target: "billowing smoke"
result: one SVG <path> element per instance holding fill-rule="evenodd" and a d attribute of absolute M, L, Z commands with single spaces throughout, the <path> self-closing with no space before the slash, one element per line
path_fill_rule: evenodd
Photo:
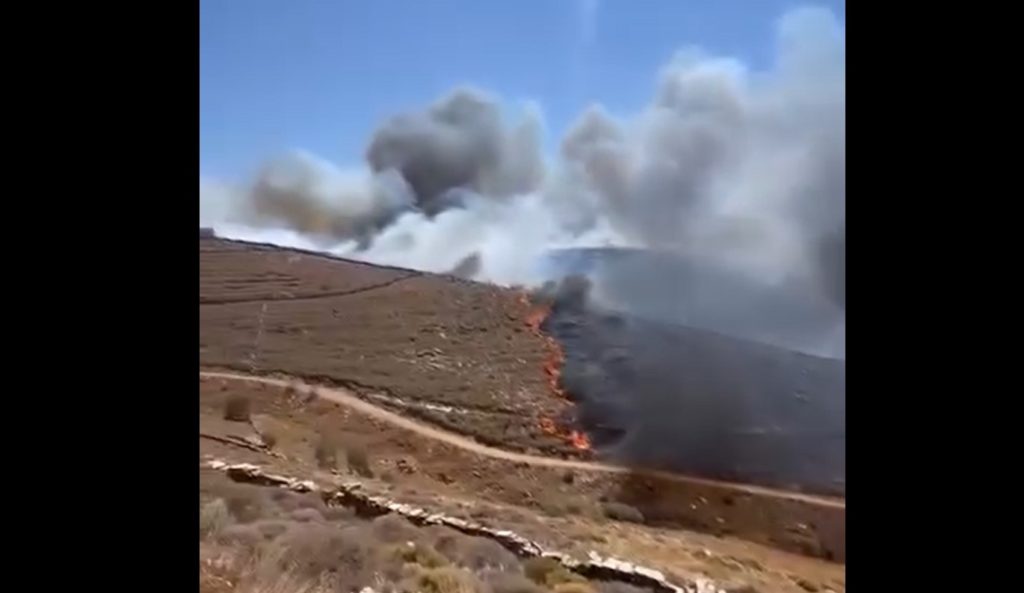
<path fill-rule="evenodd" d="M 818 9 L 799 9 L 779 20 L 774 61 L 766 71 L 752 71 L 741 62 L 690 49 L 679 52 L 660 73 L 651 103 L 631 118 L 612 114 L 598 104 L 587 108 L 568 130 L 554 159 L 543 158 L 540 111 L 528 108 L 519 118 L 509 118 L 496 99 L 479 90 L 460 88 L 423 109 L 400 114 L 382 123 L 368 143 L 365 167 L 348 172 L 301 152 L 268 163 L 253 182 L 240 188 L 201 180 L 201 223 L 227 235 L 315 247 L 348 257 L 439 272 L 473 273 L 480 280 L 531 285 L 542 281 L 535 263 L 552 248 L 608 246 L 635 247 L 676 255 L 704 269 L 712 269 L 813 302 L 827 301 L 835 318 L 817 328 L 820 341 L 842 341 L 845 330 L 845 30 L 830 12 Z M 663 292 L 662 277 L 633 277 L 625 290 Z M 824 348 L 831 356 L 842 351 L 833 345 Z"/>
<path fill-rule="evenodd" d="M 367 161 L 375 172 L 395 170 L 410 184 L 418 206 L 430 216 L 454 206 L 453 192 L 469 192 L 498 198 L 529 193 L 538 189 L 543 178 L 543 165 L 540 152 L 540 123 L 536 114 L 530 113 L 522 123 L 511 129 L 506 129 L 497 102 L 483 93 L 469 89 L 459 89 L 424 112 L 396 116 L 385 122 L 374 134 L 367 152 Z"/>

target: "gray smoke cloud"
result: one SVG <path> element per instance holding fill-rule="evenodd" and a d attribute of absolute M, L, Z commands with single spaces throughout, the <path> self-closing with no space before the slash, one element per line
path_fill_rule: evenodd
<path fill-rule="evenodd" d="M 540 124 L 535 113 L 529 113 L 522 123 L 510 129 L 504 125 L 498 102 L 481 91 L 466 88 L 457 90 L 423 112 L 398 115 L 385 122 L 374 134 L 367 151 L 367 161 L 374 172 L 395 170 L 409 183 L 419 207 L 430 214 L 437 214 L 452 204 L 444 199 L 456 190 L 471 191 L 484 196 L 501 197 L 532 192 L 538 188 L 543 178 L 543 163 L 540 150 Z"/>
<path fill-rule="evenodd" d="M 639 247 L 671 253 L 758 283 L 834 304 L 837 313 L 828 340 L 842 339 L 845 329 L 845 29 L 827 10 L 808 8 L 788 12 L 778 22 L 774 61 L 766 71 L 751 71 L 742 62 L 684 48 L 661 70 L 650 104 L 631 117 L 612 114 L 598 104 L 587 108 L 565 133 L 555 159 L 545 159 L 541 150 L 544 126 L 539 110 L 531 107 L 511 121 L 495 97 L 469 87 L 457 89 L 426 108 L 399 114 L 381 124 L 368 142 L 365 168 L 347 171 L 302 152 L 269 162 L 253 182 L 241 187 L 201 179 L 201 222 L 224 235 L 298 242 L 349 257 L 440 272 L 458 268 L 486 281 L 532 285 L 541 282 L 535 262 L 553 248 L 603 246 Z M 638 283 L 635 290 L 658 291 L 663 287 L 654 276 Z M 475 265 L 458 267 L 470 257 Z"/>

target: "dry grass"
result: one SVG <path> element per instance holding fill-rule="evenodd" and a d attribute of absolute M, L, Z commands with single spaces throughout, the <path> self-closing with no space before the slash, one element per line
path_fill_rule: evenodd
<path fill-rule="evenodd" d="M 389 514 L 376 518 L 371 522 L 370 527 L 373 537 L 382 542 L 391 544 L 398 543 L 404 544 L 410 541 L 418 541 L 424 538 L 424 532 L 400 515 Z"/>
<path fill-rule="evenodd" d="M 243 580 L 236 589 L 236 593 L 333 593 L 334 589 L 328 581 L 323 578 L 311 579 L 303 577 L 291 572 L 284 572 L 269 575 L 269 578 Z"/>
<path fill-rule="evenodd" d="M 201 509 L 200 514 L 199 529 L 201 538 L 214 536 L 231 523 L 231 516 L 227 506 L 224 500 L 219 498 L 205 504 Z"/>
<path fill-rule="evenodd" d="M 517 291 L 309 255 L 299 255 L 284 249 L 266 249 L 212 239 L 200 248 L 200 341 L 205 347 L 200 354 L 202 365 L 248 370 L 252 342 L 263 327 L 258 370 L 285 369 L 294 375 L 357 383 L 411 401 L 440 402 L 500 413 L 500 423 L 491 414 L 449 415 L 468 434 L 502 442 L 506 433 L 521 447 L 543 446 L 550 441 L 532 419 L 536 405 L 550 406 L 550 393 L 542 366 L 545 343 L 524 326 L 525 308 Z M 373 288 L 342 297 L 287 299 L 286 292 L 296 297 L 324 295 L 324 285 L 332 292 Z M 274 306 L 261 312 L 263 301 L 273 300 Z M 568 453 L 571 449 L 567 443 L 558 443 Z"/>
<path fill-rule="evenodd" d="M 337 456 L 338 446 L 335 439 L 327 435 L 322 434 L 318 440 L 315 450 L 315 456 L 319 469 L 332 470 L 337 468 Z"/>
<path fill-rule="evenodd" d="M 606 502 L 602 504 L 602 509 L 604 516 L 610 519 L 621 521 L 643 524 L 645 520 L 643 513 L 635 507 L 619 502 Z"/>
<path fill-rule="evenodd" d="M 422 543 L 408 542 L 404 544 L 395 544 L 386 549 L 386 554 L 404 563 L 417 565 L 424 568 L 439 568 L 450 564 L 448 559 L 432 547 Z"/>
<path fill-rule="evenodd" d="M 222 558 L 220 571 L 208 568 L 201 590 L 217 593 L 230 590 L 256 593 L 354 591 L 369 587 L 382 593 L 593 593 L 594 589 L 553 559 L 537 558 L 521 563 L 517 557 L 492 539 L 468 536 L 445 527 L 417 527 L 399 515 L 385 515 L 369 521 L 355 516 L 350 510 L 327 507 L 318 496 L 256 486 L 227 483 L 201 487 L 205 502 L 200 509 L 201 550 L 204 557 Z"/>
<path fill-rule="evenodd" d="M 249 523 L 272 515 L 275 506 L 266 489 L 255 486 L 237 484 L 224 489 L 224 499 L 231 516 L 239 523 Z"/>
<path fill-rule="evenodd" d="M 486 538 L 465 536 L 453 530 L 445 529 L 438 532 L 435 542 L 435 546 L 438 551 L 456 564 L 477 571 L 498 570 L 496 571 L 517 570 L 519 566 L 519 561 L 517 557 L 501 545 L 494 541 Z"/>
<path fill-rule="evenodd" d="M 231 394 L 226 400 L 224 412 L 224 418 L 229 421 L 244 422 L 249 422 L 251 418 L 251 402 L 249 398 L 243 395 L 235 394 Z"/>
<path fill-rule="evenodd" d="M 413 577 L 402 583 L 401 589 L 407 593 L 488 593 L 486 585 L 467 571 L 451 567 L 441 567 L 443 568 L 425 569 L 420 571 Z"/>
<path fill-rule="evenodd" d="M 492 593 L 546 593 L 548 590 L 520 574 L 510 573 L 499 573 L 488 580 Z"/>
<path fill-rule="evenodd" d="M 596 593 L 594 588 L 589 583 L 579 582 L 566 582 L 554 586 L 553 589 L 554 593 Z"/>
<path fill-rule="evenodd" d="M 346 450 L 346 459 L 349 470 L 362 477 L 368 478 L 372 478 L 374 474 L 371 468 L 366 448 L 362 445 L 352 444 Z"/>
<path fill-rule="evenodd" d="M 586 582 L 583 578 L 571 572 L 554 559 L 545 557 L 534 557 L 523 562 L 524 573 L 529 579 L 540 585 L 548 587 L 555 587 L 562 584 L 569 583 Z"/>

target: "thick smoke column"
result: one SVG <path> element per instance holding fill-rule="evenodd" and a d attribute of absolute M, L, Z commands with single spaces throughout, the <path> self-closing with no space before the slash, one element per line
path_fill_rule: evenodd
<path fill-rule="evenodd" d="M 301 152 L 268 164 L 252 184 L 239 188 L 200 182 L 202 222 L 228 236 L 275 232 L 279 241 L 310 243 L 340 255 L 440 272 L 475 272 L 478 279 L 504 283 L 537 284 L 535 261 L 551 248 L 612 245 L 645 248 L 678 255 L 699 266 L 816 302 L 826 300 L 835 309 L 833 321 L 818 329 L 820 341 L 843 341 L 845 320 L 845 31 L 829 11 L 803 8 L 779 19 L 774 64 L 766 71 L 752 72 L 737 60 L 715 57 L 693 49 L 679 52 L 660 73 L 651 103 L 634 117 L 615 116 L 597 104 L 585 110 L 565 135 L 556 159 L 545 166 L 541 153 L 542 122 L 536 110 L 510 122 L 495 99 L 478 90 L 460 88 L 428 107 L 400 114 L 382 123 L 368 143 L 365 169 L 349 173 Z M 662 277 L 634 272 L 627 286 L 613 275 L 597 281 L 617 290 L 622 302 L 667 290 Z"/>
<path fill-rule="evenodd" d="M 529 114 L 525 121 L 512 130 L 505 130 L 497 103 L 483 93 L 469 89 L 459 89 L 424 112 L 397 116 L 384 123 L 373 136 L 367 154 L 367 159 L 374 172 L 397 170 L 410 185 L 418 205 L 428 214 L 436 214 L 452 205 L 444 199 L 457 190 L 470 191 L 480 195 L 502 197 L 532 192 L 538 188 L 543 176 L 543 165 L 540 153 L 540 123 L 535 114 Z"/>

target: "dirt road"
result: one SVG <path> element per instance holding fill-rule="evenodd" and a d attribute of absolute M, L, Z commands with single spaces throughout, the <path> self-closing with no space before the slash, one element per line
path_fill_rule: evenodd
<path fill-rule="evenodd" d="M 318 397 L 336 403 L 395 426 L 479 455 L 529 465 L 618 474 L 632 473 L 635 469 L 602 463 L 537 456 L 508 451 L 484 445 L 469 438 L 413 420 L 367 402 L 349 391 L 340 389 L 308 384 L 296 379 L 274 378 L 227 372 L 200 370 L 200 377 L 265 384 L 284 388 L 289 386 L 314 391 Z M 845 509 L 845 500 L 755 486 L 653 471 L 645 472 L 666 480 L 720 487 L 755 495 L 799 501 L 825 507 Z"/>

